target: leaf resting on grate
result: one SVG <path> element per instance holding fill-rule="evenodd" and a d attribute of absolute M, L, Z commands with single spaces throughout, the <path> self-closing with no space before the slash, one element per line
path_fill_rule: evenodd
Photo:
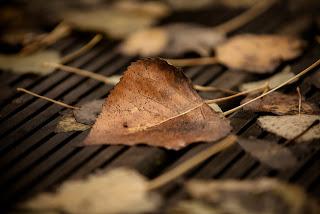
<path fill-rule="evenodd" d="M 312 125 L 316 120 L 320 120 L 320 115 L 308 115 L 300 114 L 302 115 L 297 115 L 275 116 L 263 116 L 258 118 L 258 123 L 262 128 L 266 130 L 282 137 L 289 140 L 293 139 L 301 133 L 302 133 Z M 313 127 L 295 141 L 299 142 L 303 142 L 310 141 L 314 139 L 320 139 L 320 124 Z"/>
<path fill-rule="evenodd" d="M 117 38 L 121 38 L 125 37 L 134 32 L 145 28 L 152 25 L 157 22 L 157 20 L 169 14 L 170 12 L 167 6 L 160 2 L 139 2 L 122 1 L 115 3 L 109 7 L 104 8 L 100 8 L 83 11 L 65 11 L 62 15 L 66 22 L 75 28 L 82 30 L 89 31 L 95 31 L 104 33 L 112 37 Z"/>
<path fill-rule="evenodd" d="M 187 52 L 195 52 L 203 56 L 208 56 L 214 47 L 226 39 L 224 33 L 217 32 L 208 27 L 206 27 L 199 25 L 193 24 L 175 23 L 177 24 L 172 24 L 161 27 L 152 28 L 141 31 L 134 33 L 127 38 L 123 43 L 121 47 L 122 52 L 127 55 L 154 56 L 164 55 L 173 56 L 177 56 L 183 54 Z"/>
<path fill-rule="evenodd" d="M 295 167 L 298 162 L 296 158 L 291 151 L 287 148 L 279 144 L 269 141 L 252 138 L 238 138 L 238 142 L 245 151 L 246 151 L 263 163 L 268 166 L 272 168 L 280 170 L 289 169 Z"/>
<path fill-rule="evenodd" d="M 154 146 L 164 147 L 168 149 L 179 149 L 191 143 L 202 141 L 215 141 L 227 135 L 231 129 L 229 122 L 223 115 L 212 110 L 197 93 L 193 88 L 190 80 L 184 75 L 182 71 L 166 63 L 165 61 L 157 59 L 140 60 L 130 65 L 118 84 L 117 84 L 108 97 L 96 122 L 88 137 L 84 142 L 85 145 L 108 144 L 119 144 L 132 145 L 143 143 Z"/>
<path fill-rule="evenodd" d="M 46 62 L 60 63 L 61 58 L 60 57 L 59 53 L 56 51 L 40 51 L 30 55 L 20 55 L 16 54 L 8 55 L 0 54 L 0 69 L 10 71 L 16 73 L 22 74 L 27 73 L 32 73 L 42 75 L 46 75 L 54 71 L 56 69 L 52 68 L 43 66 L 43 63 Z"/>
<path fill-rule="evenodd" d="M 93 125 L 95 122 L 97 117 L 101 112 L 102 106 L 104 102 L 105 101 L 101 99 L 99 100 L 93 100 L 83 104 L 80 107 L 80 109 L 73 110 L 73 113 L 75 118 L 78 123 L 80 123 L 88 125 Z"/>
<path fill-rule="evenodd" d="M 273 113 L 277 115 L 294 115 L 299 113 L 299 97 L 297 94 L 289 95 L 278 92 L 274 92 L 270 94 L 243 107 L 243 109 L 246 110 L 256 112 L 269 112 Z M 302 97 L 301 108 L 301 114 L 319 114 L 320 112 L 319 108 L 313 103 L 308 102 Z M 245 103 L 250 100 L 257 96 L 255 95 L 250 95 L 242 100 L 241 104 Z"/>
<path fill-rule="evenodd" d="M 201 213 L 202 214 L 217 213 L 240 214 L 238 213 L 255 214 L 265 213 L 276 214 L 280 214 L 284 213 L 293 214 L 301 213 L 316 214 L 320 209 L 316 200 L 310 197 L 300 187 L 275 180 L 273 179 L 263 178 L 258 180 L 246 181 L 229 180 L 221 181 L 207 181 L 195 180 L 188 182 L 186 186 L 188 192 L 191 196 L 192 200 L 188 200 L 180 202 L 171 209 L 170 214 L 176 213 L 183 214 Z"/>
<path fill-rule="evenodd" d="M 160 203 L 160 197 L 154 193 L 148 192 L 146 179 L 135 171 L 123 168 L 118 168 L 110 171 L 89 176 L 87 179 L 79 180 L 67 181 L 60 186 L 55 193 L 42 193 L 23 204 L 23 207 L 36 211 L 47 210 L 60 210 L 68 213 L 72 213 L 76 214 L 81 213 L 99 214 L 104 213 L 116 214 L 123 213 L 142 213 L 154 211 Z"/>
<path fill-rule="evenodd" d="M 304 42 L 297 38 L 293 37 L 289 37 L 281 35 L 262 35 L 244 34 L 242 35 L 238 35 L 231 38 L 224 43 L 216 47 L 216 54 L 219 61 L 220 62 L 230 68 L 240 70 L 244 70 L 255 73 L 266 73 L 273 72 L 275 68 L 279 66 L 282 61 L 293 59 L 299 56 L 302 52 L 304 46 Z"/>

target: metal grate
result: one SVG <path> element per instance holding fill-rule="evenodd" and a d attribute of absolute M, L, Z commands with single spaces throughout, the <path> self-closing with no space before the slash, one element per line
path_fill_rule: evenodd
<path fill-rule="evenodd" d="M 0 197 L 1 209 L 5 210 L 9 205 L 13 206 L 18 202 L 37 192 L 52 189 L 62 182 L 67 179 L 80 178 L 87 175 L 95 170 L 123 166 L 134 168 L 150 178 L 154 177 L 174 166 L 208 146 L 207 144 L 192 145 L 180 151 L 170 151 L 144 146 L 129 147 L 125 146 L 115 146 L 77 147 L 88 132 L 55 134 L 53 131 L 63 109 L 58 106 L 27 95 L 8 90 L 1 99 L 0 142 L 0 169 L 2 173 L 0 179 L 1 196 Z M 301 159 L 295 169 L 286 171 L 277 171 L 260 164 L 236 145 L 212 157 L 207 161 L 180 179 L 197 178 L 206 178 L 223 179 L 227 178 L 248 179 L 265 176 L 275 177 L 304 186 L 311 193 L 320 197 L 320 149 L 315 143 L 306 146 L 305 152 L 296 149 Z M 17 87 L 24 87 L 37 93 L 72 104 L 80 103 L 98 98 L 106 97 L 111 87 L 93 80 L 59 71 L 57 71 L 48 76 L 42 77 L 30 75 L 18 75 L 1 72 L 0 77 L 1 85 L 8 85 L 12 90 Z M 110 75 L 122 72 L 134 58 L 125 57 L 119 54 L 117 42 L 106 41 L 83 56 L 73 61 L 70 65 L 94 71 L 104 75 Z M 185 73 L 197 84 L 219 86 L 232 89 L 237 87 L 241 82 L 254 79 L 254 75 L 248 73 L 229 70 L 221 66 L 204 66 L 187 69 Z M 288 20 L 288 14 L 280 5 L 276 5 L 273 9 L 263 15 L 237 32 L 268 33 L 279 32 Z M 256 125 L 256 119 L 260 114 L 241 112 L 229 116 L 234 129 L 234 133 L 244 136 L 253 136 L 281 143 L 283 139 L 263 131 Z M 307 66 L 320 57 L 320 44 L 311 44 L 302 57 L 289 63 L 296 72 Z M 59 42 L 53 48 L 60 50 L 64 54 L 71 52 L 84 44 L 87 38 L 77 35 L 73 35 Z M 167 199 L 169 204 L 177 200 L 185 195 L 176 181 L 160 189 Z M 208 24 L 216 24 L 235 15 L 240 11 L 232 11 L 224 13 L 218 12 L 206 12 L 198 19 L 205 19 Z M 309 87 L 305 81 L 298 81 L 307 99 L 320 102 L 320 93 L 315 88 Z M 179 14 L 163 22 L 180 21 L 184 14 Z M 210 94 L 202 93 L 202 97 L 211 98 L 222 96 L 222 94 Z M 237 103 L 229 103 L 221 107 L 230 108 Z M 193 14 L 195 18 L 200 14 Z"/>

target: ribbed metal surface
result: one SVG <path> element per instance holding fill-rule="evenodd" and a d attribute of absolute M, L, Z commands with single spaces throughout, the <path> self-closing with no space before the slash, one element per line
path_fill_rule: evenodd
<path fill-rule="evenodd" d="M 1 191 L 0 202 L 4 208 L 37 192 L 52 189 L 67 179 L 83 177 L 98 169 L 108 169 L 113 167 L 124 166 L 135 168 L 148 177 L 152 178 L 173 167 L 202 149 L 207 148 L 207 144 L 192 145 L 180 151 L 171 151 L 145 146 L 137 146 L 133 147 L 117 146 L 76 147 L 84 138 L 88 132 L 55 134 L 53 131 L 63 109 L 59 106 L 30 96 L 12 91 L 1 99 L 0 142 L 0 187 Z M 307 190 L 316 196 L 320 196 L 320 187 L 319 183 L 320 175 L 320 148 L 315 144 L 307 145 L 304 153 L 300 155 L 300 162 L 293 170 L 281 171 L 273 170 L 255 160 L 236 145 L 216 155 L 174 183 L 166 186 L 159 190 L 167 197 L 168 204 L 184 196 L 183 192 L 178 184 L 182 179 L 197 178 L 206 178 L 223 179 L 227 178 L 248 179 L 265 176 L 275 177 L 304 186 Z M 56 71 L 49 76 L 41 77 L 30 75 L 17 75 L 0 72 L 1 85 L 7 85 L 13 89 L 17 87 L 23 87 L 45 96 L 66 102 L 73 105 L 94 99 L 106 97 L 111 87 L 90 79 L 60 71 Z M 118 53 L 118 43 L 107 41 L 93 49 L 88 53 L 73 61 L 70 65 L 94 71 L 104 75 L 110 75 L 123 72 L 134 58 L 124 57 Z M 185 73 L 192 79 L 195 84 L 211 85 L 234 89 L 242 82 L 253 79 L 254 75 L 243 72 L 232 71 L 220 66 L 205 66 L 187 69 Z M 256 118 L 260 115 L 241 111 L 230 116 L 235 133 L 242 136 L 253 136 L 282 143 L 283 139 L 263 131 L 256 125 Z M 244 27 L 238 32 L 267 33 L 279 32 L 288 20 L 282 8 L 278 5 L 258 19 Z M 320 44 L 311 44 L 304 55 L 300 58 L 291 62 L 292 67 L 294 72 L 298 72 L 320 57 Z M 57 43 L 54 48 L 60 50 L 62 54 L 66 54 L 80 47 L 88 38 L 73 35 Z M 229 13 L 211 13 L 212 19 L 205 18 L 208 24 L 216 24 L 231 17 L 238 13 L 234 11 Z M 298 81 L 307 99 L 319 102 L 320 94 L 315 88 L 309 88 L 300 81 Z M 203 93 L 203 97 L 212 98 L 223 96 L 218 93 L 213 95 Z M 179 14 L 170 20 L 181 20 L 184 14 Z M 229 108 L 235 105 L 234 103 L 222 106 Z M 300 149 L 294 149 L 300 154 Z M 296 90 L 292 87 L 289 91 Z"/>

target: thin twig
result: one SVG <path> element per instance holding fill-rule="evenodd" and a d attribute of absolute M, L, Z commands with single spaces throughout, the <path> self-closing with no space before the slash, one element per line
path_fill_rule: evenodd
<path fill-rule="evenodd" d="M 283 144 L 285 145 L 289 144 L 295 141 L 305 134 L 307 132 L 312 128 L 320 123 L 320 120 L 316 119 L 318 120 L 316 120 L 309 126 L 304 130 L 296 136 L 293 138 L 288 140 Z"/>
<path fill-rule="evenodd" d="M 254 92 L 258 92 L 264 90 L 268 87 L 268 83 L 267 83 L 262 86 L 260 86 L 256 88 L 251 89 L 246 91 L 240 92 L 236 94 L 229 96 L 215 99 L 209 100 L 204 101 L 208 104 L 217 103 L 225 101 L 241 96 L 249 94 Z"/>
<path fill-rule="evenodd" d="M 76 74 L 81 76 L 88 77 L 95 80 L 100 81 L 106 84 L 110 84 L 112 85 L 115 83 L 112 81 L 107 77 L 103 75 L 99 74 L 89 71 L 73 67 L 60 64 L 56 63 L 46 62 L 42 65 L 54 68 L 63 70 L 64 71 Z"/>
<path fill-rule="evenodd" d="M 204 65 L 210 65 L 217 64 L 219 63 L 219 59 L 216 57 L 202 57 L 200 58 L 194 58 L 176 59 L 162 59 L 164 60 L 168 63 L 172 65 L 181 67 L 186 66 Z"/>
<path fill-rule="evenodd" d="M 207 86 L 197 85 L 193 85 L 193 88 L 198 91 L 205 92 L 221 92 L 229 94 L 234 94 L 238 93 L 238 92 L 223 88 L 221 88 L 213 86 Z"/>
<path fill-rule="evenodd" d="M 214 31 L 218 31 L 223 33 L 226 34 L 235 30 L 236 30 L 245 25 L 266 11 L 273 5 L 278 1 L 276 0 L 260 0 L 258 3 L 249 9 L 238 16 L 213 28 Z"/>
<path fill-rule="evenodd" d="M 100 42 L 103 37 L 101 34 L 97 34 L 86 44 L 79 49 L 65 56 L 61 59 L 61 64 L 65 64 L 82 55 L 91 49 L 98 43 Z"/>
<path fill-rule="evenodd" d="M 59 101 L 43 96 L 37 94 L 26 89 L 22 88 L 18 88 L 15 90 L 26 93 L 39 98 L 42 99 L 49 101 L 53 103 L 57 104 L 66 108 L 75 109 L 80 109 L 79 107 L 75 107 Z"/>
<path fill-rule="evenodd" d="M 236 141 L 237 137 L 234 135 L 230 135 L 208 148 L 200 152 L 194 156 L 171 170 L 148 182 L 148 190 L 153 190 L 158 188 L 166 184 L 187 172 L 189 170 L 193 168 L 213 155 L 219 152 L 224 150 L 232 145 L 236 143 Z"/>
<path fill-rule="evenodd" d="M 296 88 L 299 98 L 298 111 L 300 117 L 301 114 L 301 110 L 302 100 L 302 96 L 300 91 L 300 87 L 299 86 Z"/>
<path fill-rule="evenodd" d="M 320 59 L 318 59 L 318 60 L 308 67 L 299 73 L 281 84 L 267 92 L 239 106 L 227 111 L 223 113 L 225 116 L 230 114 L 236 111 L 241 109 L 245 106 L 267 95 L 277 90 L 290 83 L 290 82 L 299 78 L 305 74 L 311 71 L 315 68 L 320 65 Z"/>
<path fill-rule="evenodd" d="M 49 33 L 45 36 L 39 41 L 38 40 L 29 44 L 22 49 L 20 53 L 24 55 L 26 55 L 34 52 L 39 50 L 40 49 L 51 45 L 55 43 L 62 38 L 65 37 L 70 34 L 71 30 L 71 27 L 63 22 L 58 25 Z"/>

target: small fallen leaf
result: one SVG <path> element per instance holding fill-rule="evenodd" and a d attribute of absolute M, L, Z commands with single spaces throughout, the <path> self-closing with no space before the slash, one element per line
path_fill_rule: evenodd
<path fill-rule="evenodd" d="M 270 167 L 275 169 L 282 170 L 291 168 L 295 167 L 298 162 L 297 159 L 291 151 L 287 148 L 271 141 L 262 140 L 253 138 L 240 138 L 239 137 L 238 142 L 243 149 L 254 157 L 256 158 L 264 164 Z"/>
<path fill-rule="evenodd" d="M 303 132 L 312 124 L 317 120 L 320 120 L 320 115 L 306 115 L 302 114 L 301 115 L 297 115 L 275 116 L 263 116 L 258 118 L 258 124 L 264 129 L 270 132 L 289 140 L 293 139 L 299 134 Z M 305 142 L 320 138 L 320 124 L 313 127 L 295 141 L 300 142 Z"/>
<path fill-rule="evenodd" d="M 97 117 L 101 112 L 102 106 L 104 102 L 105 101 L 101 99 L 99 100 L 93 100 L 89 102 L 85 103 L 80 106 L 80 109 L 73 110 L 73 114 L 77 122 L 80 123 L 88 125 L 93 125 L 95 122 Z"/>
<path fill-rule="evenodd" d="M 69 112 L 62 116 L 57 125 L 55 131 L 57 133 L 71 132 L 78 131 L 84 131 L 89 129 L 92 127 L 89 125 L 83 124 L 76 121 L 76 120 L 71 112 Z"/>
<path fill-rule="evenodd" d="M 195 52 L 203 56 L 208 56 L 210 53 L 213 47 L 225 40 L 225 36 L 223 33 L 217 32 L 208 27 L 205 27 L 200 25 L 192 24 L 177 23 L 169 25 L 147 29 L 134 33 L 127 38 L 123 43 L 121 47 L 122 52 L 127 55 L 154 56 L 164 55 L 173 56 L 177 56 L 189 52 Z"/>
<path fill-rule="evenodd" d="M 278 67 L 282 61 L 293 59 L 299 56 L 302 52 L 304 46 L 304 42 L 298 38 L 285 36 L 281 35 L 262 35 L 245 34 L 241 35 L 238 35 L 231 38 L 224 43 L 216 47 L 216 55 L 219 62 L 225 65 L 230 68 L 240 70 L 244 70 L 255 73 L 269 73 L 274 71 L 276 67 Z"/>
<path fill-rule="evenodd" d="M 111 7 L 93 9 L 84 11 L 67 11 L 62 14 L 65 21 L 75 28 L 80 30 L 101 32 L 118 39 L 125 37 L 134 32 L 145 28 L 152 25 L 157 22 L 157 20 L 169 14 L 169 10 L 167 6 L 160 2 L 138 2 L 122 1 L 109 6 Z"/>
<path fill-rule="evenodd" d="M 298 186 L 282 182 L 274 179 L 262 178 L 262 179 L 246 181 L 229 180 L 219 181 L 206 181 L 196 180 L 188 182 L 186 186 L 188 192 L 193 200 L 184 201 L 175 206 L 170 213 L 177 213 L 181 214 L 198 213 L 204 214 L 217 213 L 240 214 L 238 213 L 255 214 L 266 213 L 275 214 L 286 213 L 290 214 L 305 213 L 314 214 L 318 213 L 319 206 L 316 200 L 308 195 L 303 189 Z M 190 209 L 196 211 L 190 213 Z"/>
<path fill-rule="evenodd" d="M 54 71 L 54 68 L 50 68 L 43 66 L 43 62 L 47 62 L 46 61 L 58 63 L 60 62 L 60 56 L 58 52 L 54 51 L 42 51 L 29 55 L 24 55 L 12 54 L 8 55 L 0 54 L 0 69 L 3 70 L 10 71 L 16 73 L 22 74 L 27 73 L 32 73 L 42 75 L 46 75 Z"/>
<path fill-rule="evenodd" d="M 160 197 L 154 193 L 148 192 L 146 179 L 135 171 L 123 168 L 117 168 L 107 172 L 103 172 L 92 175 L 85 179 L 79 180 L 71 180 L 64 183 L 53 193 L 42 193 L 35 197 L 24 203 L 23 207 L 34 211 L 49 210 L 60 210 L 64 212 L 77 214 L 82 213 L 98 214 L 105 213 L 115 214 L 126 213 L 142 213 L 154 211 L 160 204 Z"/>
<path fill-rule="evenodd" d="M 271 90 L 272 89 L 276 87 L 285 81 L 291 78 L 295 75 L 292 71 L 291 73 L 291 68 L 288 66 L 281 71 L 282 72 L 277 73 L 272 76 L 268 78 L 263 80 L 245 83 L 241 84 L 239 88 L 241 92 L 242 91 L 246 91 L 254 89 L 264 85 L 268 82 L 268 86 Z"/>
<path fill-rule="evenodd" d="M 119 82 L 111 92 L 102 108 L 102 112 L 99 116 L 84 144 L 84 145 L 107 144 L 117 144 L 134 145 L 139 143 L 143 143 L 154 146 L 164 147 L 168 149 L 179 149 L 191 143 L 202 141 L 215 141 L 227 135 L 231 129 L 229 122 L 223 115 L 212 110 L 197 93 L 193 88 L 190 80 L 184 75 L 182 71 L 166 63 L 165 61 L 157 59 L 140 60 L 130 65 Z"/>
<path fill-rule="evenodd" d="M 269 112 L 273 113 L 277 115 L 294 115 L 299 113 L 306 114 L 320 114 L 320 109 L 313 103 L 307 102 L 303 97 L 300 110 L 299 112 L 299 97 L 297 94 L 291 95 L 284 94 L 279 92 L 274 92 L 243 107 L 244 110 L 256 112 Z M 241 101 L 241 104 L 245 103 L 250 100 L 257 96 L 255 95 L 250 95 Z"/>

